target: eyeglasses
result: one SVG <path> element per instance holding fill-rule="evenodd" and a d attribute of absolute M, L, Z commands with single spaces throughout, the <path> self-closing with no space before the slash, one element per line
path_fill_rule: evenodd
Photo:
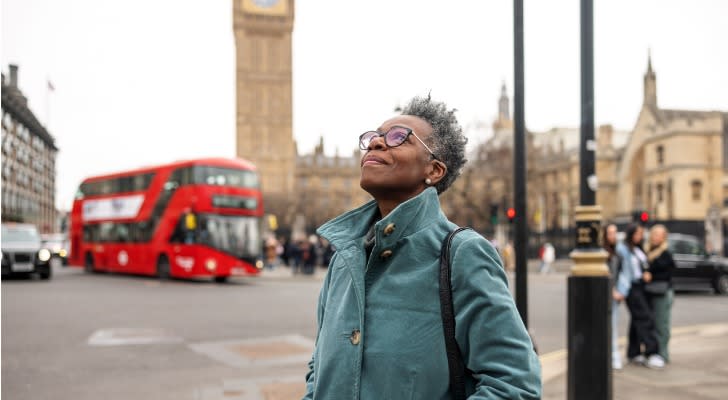
<path fill-rule="evenodd" d="M 416 134 L 412 129 L 399 126 L 394 126 L 385 133 L 383 133 L 376 131 L 369 131 L 362 134 L 359 138 L 359 145 L 361 150 L 367 150 L 372 140 L 378 137 L 384 137 L 384 141 L 387 147 L 393 148 L 402 145 L 407 139 L 412 134 L 416 139 L 422 143 L 435 160 L 439 160 L 438 159 L 433 152 Z"/>

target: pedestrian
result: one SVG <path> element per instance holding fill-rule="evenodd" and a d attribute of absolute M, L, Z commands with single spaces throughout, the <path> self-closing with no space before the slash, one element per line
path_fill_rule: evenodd
<path fill-rule="evenodd" d="M 279 240 L 279 255 L 282 265 L 289 266 L 290 252 L 289 238 L 285 237 L 286 236 L 281 236 Z"/>
<path fill-rule="evenodd" d="M 541 258 L 541 263 L 539 269 L 540 273 L 544 274 L 549 273 L 551 269 L 551 265 L 555 259 L 555 250 L 552 244 L 546 241 L 542 247 L 540 252 Z"/>
<path fill-rule="evenodd" d="M 645 287 L 654 313 L 656 332 L 660 355 L 666 362 L 670 362 L 668 347 L 670 337 L 671 319 L 671 312 L 674 296 L 672 285 L 672 272 L 676 267 L 675 262 L 668 248 L 667 236 L 668 232 L 664 225 L 654 225 L 650 230 L 649 245 L 647 253 L 650 279 Z"/>
<path fill-rule="evenodd" d="M 625 230 L 625 238 L 622 243 L 618 243 L 616 251 L 621 255 L 622 265 L 617 284 L 617 289 L 621 296 L 626 299 L 627 306 L 631 314 L 628 336 L 627 358 L 630 362 L 644 365 L 651 368 L 660 369 L 664 367 L 664 360 L 659 354 L 659 347 L 655 330 L 654 317 L 645 288 L 645 279 L 649 279 L 647 256 L 642 249 L 642 245 L 644 229 L 640 225 L 632 224 Z"/>
<path fill-rule="evenodd" d="M 509 273 L 513 273 L 515 269 L 514 248 L 511 240 L 509 240 L 503 248 L 501 253 L 503 263 L 505 270 Z"/>
<path fill-rule="evenodd" d="M 303 268 L 303 254 L 305 241 L 299 238 L 294 241 L 292 241 L 290 249 L 291 271 L 294 276 Z"/>
<path fill-rule="evenodd" d="M 265 250 L 265 265 L 266 269 L 271 270 L 275 268 L 277 262 L 278 254 L 277 249 L 279 244 L 275 237 L 276 236 L 271 235 L 266 239 L 264 248 Z"/>
<path fill-rule="evenodd" d="M 603 246 L 608 255 L 607 262 L 609 269 L 611 281 L 611 292 L 612 302 L 611 317 L 612 339 L 612 368 L 616 370 L 622 369 L 623 364 L 618 345 L 619 327 L 618 329 L 619 309 L 624 298 L 616 288 L 616 284 L 619 273 L 621 269 L 621 256 L 616 252 L 617 238 L 617 226 L 614 224 L 607 224 L 604 228 L 604 242 Z"/>
<path fill-rule="evenodd" d="M 322 246 L 323 248 L 322 267 L 327 268 L 330 262 L 332 256 L 334 252 L 334 250 L 330 243 L 324 238 L 321 238 Z"/>
<path fill-rule="evenodd" d="M 317 340 L 307 375 L 306 399 L 450 399 L 450 380 L 438 285 L 440 272 L 440 255 L 443 239 L 457 226 L 448 220 L 441 209 L 438 195 L 447 189 L 458 176 L 463 165 L 466 140 L 452 110 L 428 97 L 411 99 L 399 115 L 386 121 L 375 131 L 366 132 L 358 138 L 362 151 L 360 184 L 374 199 L 323 224 L 317 231 L 336 248 L 319 296 Z M 465 381 L 468 395 L 478 398 L 536 399 L 541 397 L 540 366 L 531 341 L 516 308 L 497 252 L 487 240 L 473 230 L 465 230 L 454 237 L 450 252 L 453 314 L 457 322 L 453 332 L 466 367 Z"/>
<path fill-rule="evenodd" d="M 304 240 L 301 242 L 302 266 L 302 270 L 303 274 L 308 275 L 314 274 L 317 261 L 316 247 L 317 239 L 316 235 L 310 235 L 308 241 Z"/>

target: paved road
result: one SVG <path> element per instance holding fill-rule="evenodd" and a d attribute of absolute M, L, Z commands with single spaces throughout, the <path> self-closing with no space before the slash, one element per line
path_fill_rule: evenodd
<path fill-rule="evenodd" d="M 2 288 L 2 396 L 15 399 L 161 399 L 294 399 L 300 388 L 315 333 L 315 306 L 322 276 L 289 278 L 285 270 L 260 278 L 234 279 L 228 284 L 183 281 L 159 282 L 153 278 L 105 274 L 89 275 L 76 268 L 63 268 L 49 281 L 3 280 Z M 556 273 L 544 276 L 531 273 L 529 283 L 530 325 L 535 333 L 542 354 L 564 348 L 566 344 L 566 274 Z M 727 321 L 728 297 L 717 297 L 704 292 L 678 295 L 674 311 L 674 326 Z"/>
<path fill-rule="evenodd" d="M 104 274 L 88 275 L 74 267 L 57 271 L 51 281 L 2 280 L 2 397 L 9 399 L 141 399 L 194 399 L 204 388 L 221 386 L 226 379 L 238 379 L 246 375 L 238 369 L 216 360 L 206 353 L 192 350 L 198 344 L 292 335 L 311 339 L 315 334 L 315 306 L 320 282 L 311 279 L 285 282 L 248 279 L 237 279 L 222 285 L 209 282 L 159 282 L 153 278 Z M 305 351 L 310 356 L 310 344 Z"/>

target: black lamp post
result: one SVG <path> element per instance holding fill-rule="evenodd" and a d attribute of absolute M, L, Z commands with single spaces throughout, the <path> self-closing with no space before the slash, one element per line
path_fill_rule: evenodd
<path fill-rule="evenodd" d="M 593 0 L 581 0 L 581 111 L 580 176 L 580 205 L 575 208 L 576 234 L 576 247 L 571 254 L 574 264 L 568 279 L 568 370 L 567 391 L 569 400 L 586 399 L 603 400 L 612 399 L 611 348 L 611 286 L 608 269 L 605 262 L 607 255 L 601 248 L 601 207 L 596 204 L 597 179 L 595 174 L 594 107 L 593 22 Z"/>
<path fill-rule="evenodd" d="M 523 18 L 523 0 L 514 0 L 514 167 L 513 171 L 514 183 L 514 215 L 510 214 L 510 207 L 508 217 L 515 225 L 514 243 L 516 274 L 516 289 L 515 293 L 516 305 L 525 326 L 528 327 L 527 266 L 526 252 L 527 248 L 526 189 L 525 129 L 524 102 L 524 41 Z"/>

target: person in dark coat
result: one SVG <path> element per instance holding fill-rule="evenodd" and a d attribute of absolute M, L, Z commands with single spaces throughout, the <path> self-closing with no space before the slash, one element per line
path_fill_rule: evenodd
<path fill-rule="evenodd" d="M 671 324 L 671 310 L 674 298 L 674 291 L 672 287 L 672 273 L 676 266 L 668 247 L 667 236 L 668 232 L 665 226 L 659 224 L 650 228 L 649 243 L 647 250 L 647 256 L 649 264 L 649 272 L 652 284 L 657 284 L 652 292 L 648 291 L 648 297 L 654 314 L 656 334 L 659 346 L 659 353 L 666 362 L 670 361 L 668 348 Z"/>

